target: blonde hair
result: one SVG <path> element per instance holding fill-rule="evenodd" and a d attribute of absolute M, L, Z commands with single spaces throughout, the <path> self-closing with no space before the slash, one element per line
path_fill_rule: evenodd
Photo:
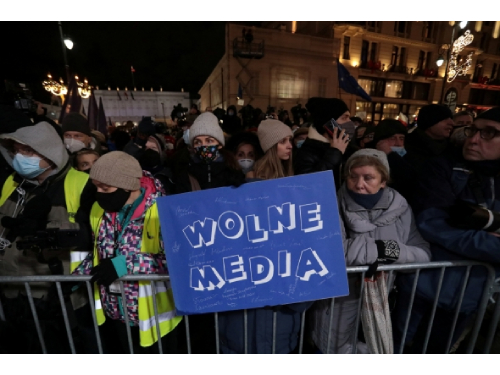
<path fill-rule="evenodd" d="M 254 169 L 255 177 L 261 179 L 265 180 L 293 176 L 294 174 L 292 164 L 292 154 L 290 154 L 290 158 L 287 160 L 281 160 L 278 156 L 277 150 L 278 144 L 276 144 L 266 152 L 263 157 L 258 160 L 255 164 Z"/>

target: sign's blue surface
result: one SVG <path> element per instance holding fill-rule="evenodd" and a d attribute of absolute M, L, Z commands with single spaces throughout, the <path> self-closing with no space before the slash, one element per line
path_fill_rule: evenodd
<path fill-rule="evenodd" d="M 239 187 L 220 188 L 158 198 L 161 228 L 176 307 L 181 314 L 193 314 L 245 309 L 294 303 L 347 295 L 348 287 L 335 190 L 332 173 L 330 171 L 244 184 Z"/>

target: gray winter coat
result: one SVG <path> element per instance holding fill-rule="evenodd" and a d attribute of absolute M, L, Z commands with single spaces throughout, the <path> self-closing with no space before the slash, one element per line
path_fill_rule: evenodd
<path fill-rule="evenodd" d="M 355 202 L 348 193 L 345 183 L 338 192 L 338 200 L 343 232 L 344 249 L 347 266 L 362 265 L 369 265 L 376 261 L 378 254 L 375 240 L 394 240 L 398 242 L 400 249 L 400 255 L 396 263 L 404 263 L 427 262 L 431 260 L 429 245 L 418 232 L 412 211 L 405 198 L 392 188 L 386 186 L 378 203 L 371 209 L 366 209 Z M 360 287 L 360 277 L 352 274 L 349 278 L 349 284 L 350 296 L 336 299 L 333 314 L 333 322 L 329 353 L 349 353 L 355 340 L 354 333 Z M 326 354 L 327 346 L 328 328 L 330 320 L 330 300 L 317 302 L 312 314 L 313 324 L 313 339 L 320 350 Z M 364 347 L 359 347 L 357 352 L 363 352 Z"/>

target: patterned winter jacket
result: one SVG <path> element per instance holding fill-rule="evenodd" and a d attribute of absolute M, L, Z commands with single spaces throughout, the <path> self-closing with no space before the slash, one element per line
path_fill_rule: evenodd
<path fill-rule="evenodd" d="M 141 245 L 146 212 L 159 197 L 165 194 L 161 183 L 148 172 L 144 171 L 141 180 L 141 188 L 145 189 L 144 199 L 135 210 L 130 221 L 124 230 L 122 236 L 119 240 L 119 247 L 115 250 L 115 221 L 118 214 L 105 212 L 97 236 L 97 246 L 100 260 L 120 255 L 125 256 L 128 274 L 168 274 L 162 240 L 160 239 L 161 250 L 158 254 L 141 253 Z M 108 288 L 100 285 L 100 292 L 103 309 L 107 317 L 125 322 L 121 300 L 120 296 L 108 293 Z M 138 326 L 138 304 L 139 286 L 138 282 L 124 283 L 124 287 L 129 321 L 131 325 Z M 93 267 L 92 252 L 73 273 L 88 275 Z M 122 231 L 118 224 L 118 231 Z M 93 236 L 95 240 L 95 231 Z"/>

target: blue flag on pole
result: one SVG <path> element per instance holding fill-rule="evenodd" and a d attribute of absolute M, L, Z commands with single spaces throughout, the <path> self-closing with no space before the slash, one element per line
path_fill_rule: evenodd
<path fill-rule="evenodd" d="M 339 85 L 341 89 L 348 93 L 356 95 L 368 101 L 372 101 L 371 97 L 364 91 L 358 83 L 356 79 L 352 76 L 344 65 L 337 60 L 338 73 Z"/>

